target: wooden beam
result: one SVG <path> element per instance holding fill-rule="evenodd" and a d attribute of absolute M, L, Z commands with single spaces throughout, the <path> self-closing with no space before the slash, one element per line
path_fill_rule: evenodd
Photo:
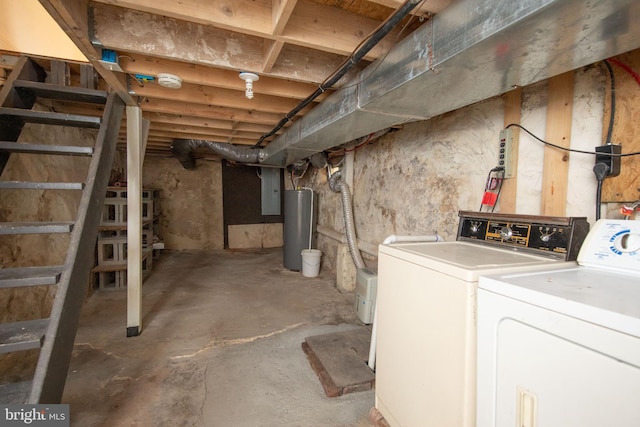
<path fill-rule="evenodd" d="M 188 126 L 197 127 L 205 129 L 225 129 L 227 130 L 236 129 L 241 131 L 254 132 L 262 134 L 269 132 L 274 126 L 254 123 L 248 123 L 238 122 L 236 125 L 234 121 L 224 120 L 207 119 L 195 117 L 190 117 L 151 113 L 144 113 L 145 117 L 149 118 L 155 124 L 164 124 L 178 126 Z"/>
<path fill-rule="evenodd" d="M 197 139 L 224 142 L 241 145 L 253 145 L 257 142 L 257 138 L 251 138 L 239 136 L 235 136 L 231 134 L 205 134 L 182 132 L 174 132 L 166 131 L 150 130 L 148 136 L 149 139 L 159 141 L 165 141 L 170 142 L 176 139 Z M 123 138 L 127 135 L 121 132 L 120 137 Z"/>
<path fill-rule="evenodd" d="M 96 0 L 97 3 L 109 4 L 160 16 L 165 16 L 179 20 L 196 22 L 203 25 L 207 25 L 234 31 L 241 29 L 247 29 L 247 33 L 262 34 L 269 34 L 272 28 L 271 5 L 269 1 L 240 0 L 224 1 L 181 0 L 179 3 L 174 0 Z"/>
<path fill-rule="evenodd" d="M 368 33 L 378 26 L 380 22 L 361 15 L 326 5 L 321 5 L 310 0 L 298 0 L 288 20 L 283 19 L 289 5 L 287 1 L 282 9 L 283 13 L 276 25 L 286 25 L 280 34 L 273 35 L 274 25 L 271 3 L 264 1 L 238 0 L 227 2 L 221 7 L 219 2 L 204 2 L 197 0 L 185 0 L 178 2 L 167 0 L 99 0 L 100 3 L 108 3 L 118 6 L 120 17 L 111 22 L 123 30 L 130 28 L 150 28 L 151 24 L 139 27 L 135 24 L 141 16 L 148 23 L 152 21 L 157 30 L 137 31 L 137 37 L 159 36 L 161 32 L 171 32 L 171 38 L 179 44 L 179 40 L 174 38 L 182 32 L 174 31 L 188 22 L 194 23 L 183 27 L 191 30 L 181 36 L 192 42 L 197 34 L 200 42 L 206 43 L 208 38 L 215 33 L 228 35 L 231 40 L 241 41 L 243 35 L 251 36 L 255 38 L 269 38 L 318 50 L 343 55 L 349 55 Z M 391 47 L 394 36 L 400 30 L 394 30 L 391 37 L 381 41 L 367 56 L 367 60 L 375 60 Z M 122 13 L 121 6 L 138 12 Z M 97 11 L 111 6 L 96 4 Z M 105 23 L 96 12 L 96 18 L 101 26 Z M 125 18 L 127 22 L 126 28 L 117 23 Z M 225 48 L 212 52 L 226 52 Z M 171 26 L 163 23 L 171 21 Z M 156 15 L 153 19 L 148 15 Z M 197 33 L 192 32 L 197 28 Z"/>
<path fill-rule="evenodd" d="M 574 72 L 572 71 L 549 79 L 546 130 L 545 140 L 561 147 L 569 148 L 571 141 L 572 112 L 574 87 Z M 558 216 L 564 216 L 566 211 L 569 161 L 569 152 L 552 147 L 544 146 L 544 162 L 541 205 L 541 211 L 543 215 Z"/>
<path fill-rule="evenodd" d="M 190 126 L 178 126 L 162 123 L 155 123 L 150 127 L 150 131 L 159 132 L 182 133 L 182 132 L 195 134 L 206 135 L 234 136 L 252 139 L 257 139 L 265 132 L 254 132 L 240 131 L 235 129 L 223 130 L 219 129 Z"/>
<path fill-rule="evenodd" d="M 265 47 L 264 58 L 262 70 L 262 73 L 270 73 L 273 69 L 274 65 L 276 62 L 284 46 L 284 42 L 280 41 L 264 40 Z"/>
<path fill-rule="evenodd" d="M 100 56 L 89 39 L 89 29 L 88 16 L 89 0 L 39 0 L 41 4 L 45 9 L 91 63 L 104 80 L 113 88 L 126 105 L 132 106 L 137 105 L 137 101 L 128 93 L 123 75 L 117 75 L 100 64 L 99 60 Z"/>
<path fill-rule="evenodd" d="M 211 26 L 188 22 L 142 12 L 128 11 L 112 6 L 96 4 L 94 8 L 95 35 L 105 47 L 119 51 L 136 52 L 143 52 L 148 55 L 203 65 L 262 73 L 264 61 L 264 43 L 263 38 L 250 34 L 232 32 Z M 333 41 L 324 39 L 316 46 L 309 42 L 299 45 L 297 50 L 283 49 L 280 56 L 272 71 L 272 76 L 299 81 L 320 83 L 339 66 L 357 43 L 352 43 L 348 50 L 341 50 L 330 45 L 337 40 L 342 40 L 332 32 Z M 307 23 L 298 21 L 299 31 Z M 275 38 L 288 43 L 287 38 Z M 306 28 L 306 33 L 312 32 L 314 29 Z M 329 42 L 329 48 L 323 46 Z"/>
<path fill-rule="evenodd" d="M 136 53 L 122 52 L 120 56 L 120 65 L 125 72 L 131 74 L 142 74 L 156 76 L 160 73 L 169 73 L 177 75 L 186 83 L 198 84 L 213 87 L 245 91 L 245 82 L 239 78 L 239 72 L 230 70 L 214 68 L 210 66 L 174 61 L 164 58 L 145 56 Z M 296 99 L 303 99 L 316 90 L 317 85 L 287 80 L 261 75 L 259 81 L 256 85 L 260 90 L 260 94 Z M 316 99 L 318 103 L 332 92 L 329 91 Z"/>
<path fill-rule="evenodd" d="M 344 55 L 349 55 L 362 41 L 368 35 L 379 26 L 380 22 L 360 15 L 335 8 L 331 8 L 311 1 L 299 1 L 282 34 L 278 38 L 289 44 L 293 44 L 327 52 Z M 383 55 L 391 49 L 393 40 L 398 36 L 399 29 L 394 29 L 383 39 L 365 56 L 366 60 L 372 61 Z"/>
<path fill-rule="evenodd" d="M 144 98 L 164 99 L 176 102 L 186 102 L 194 104 L 211 105 L 215 104 L 219 106 L 238 109 L 244 109 L 252 111 L 260 111 L 277 113 L 284 115 L 295 107 L 299 102 L 296 100 L 260 94 L 258 85 L 258 81 L 254 86 L 255 97 L 251 100 L 247 99 L 244 95 L 244 91 L 239 91 L 219 88 L 217 89 L 205 86 L 189 84 L 184 84 L 180 90 L 177 90 L 165 88 L 155 83 L 148 83 L 141 87 L 131 87 L 137 96 Z"/>
<path fill-rule="evenodd" d="M 419 5 L 414 14 L 418 15 L 426 13 L 438 13 L 440 12 L 451 3 L 451 0 L 428 0 L 423 5 Z M 373 3 L 383 5 L 393 9 L 398 9 L 404 2 L 404 0 L 367 0 Z"/>
<path fill-rule="evenodd" d="M 142 102 L 142 108 L 147 112 L 153 112 L 177 115 L 184 115 L 210 119 L 228 120 L 235 121 L 233 120 L 270 125 L 276 123 L 282 118 L 281 114 L 262 112 L 258 111 L 254 112 L 238 109 L 213 106 L 183 102 L 153 99 L 147 99 Z"/>
<path fill-rule="evenodd" d="M 272 0 L 272 34 L 276 35 L 280 35 L 284 30 L 292 14 L 298 0 Z"/>
<path fill-rule="evenodd" d="M 513 178 L 506 179 L 503 181 L 499 203 L 500 212 L 505 213 L 516 213 L 517 179 L 518 150 L 519 144 L 519 129 L 516 127 L 510 127 L 513 137 L 513 154 L 515 158 L 514 162 L 515 168 Z M 505 127 L 512 123 L 520 123 L 521 119 L 521 106 L 522 90 L 518 88 L 505 94 L 504 119 L 504 125 Z"/>

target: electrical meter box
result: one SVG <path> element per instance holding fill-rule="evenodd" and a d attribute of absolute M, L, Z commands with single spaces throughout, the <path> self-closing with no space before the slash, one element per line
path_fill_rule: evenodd
<path fill-rule="evenodd" d="M 356 285 L 355 292 L 356 296 L 355 301 L 355 310 L 359 320 L 366 324 L 371 324 L 373 320 L 375 303 L 377 291 L 377 274 L 366 268 L 358 269 L 356 275 Z"/>

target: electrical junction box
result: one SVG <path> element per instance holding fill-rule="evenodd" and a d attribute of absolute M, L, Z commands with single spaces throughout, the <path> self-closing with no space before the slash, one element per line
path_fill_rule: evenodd
<path fill-rule="evenodd" d="M 364 268 L 362 269 L 358 269 L 356 275 L 356 283 L 355 292 L 356 296 L 355 301 L 355 309 L 358 319 L 365 324 L 371 324 L 373 321 L 375 304 L 377 292 L 377 274 L 368 269 Z"/>
<path fill-rule="evenodd" d="M 606 176 L 610 177 L 614 177 L 620 175 L 621 156 L 621 145 L 613 144 L 608 144 L 604 145 L 595 147 L 596 154 L 595 161 L 596 164 L 603 163 L 607 165 L 608 169 Z"/>

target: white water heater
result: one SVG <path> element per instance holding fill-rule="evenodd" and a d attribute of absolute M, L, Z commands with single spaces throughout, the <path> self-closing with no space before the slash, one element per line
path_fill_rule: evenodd
<path fill-rule="evenodd" d="M 355 310 L 359 320 L 366 324 L 370 324 L 373 322 L 373 318 L 377 289 L 377 274 L 366 268 L 357 269 L 356 280 L 356 287 L 355 291 L 356 295 L 355 302 Z"/>

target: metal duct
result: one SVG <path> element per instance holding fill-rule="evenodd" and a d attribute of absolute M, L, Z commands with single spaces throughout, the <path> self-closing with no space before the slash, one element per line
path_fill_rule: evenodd
<path fill-rule="evenodd" d="M 525 86 L 640 47 L 640 3 L 636 0 L 461 0 L 454 3 L 398 44 L 383 58 L 363 70 L 355 80 L 333 94 L 294 124 L 265 148 L 263 164 L 285 165 L 384 128 L 411 121 L 427 119 L 504 93 L 518 86 Z"/>
<path fill-rule="evenodd" d="M 198 148 L 203 148 L 213 152 L 226 159 L 243 163 L 258 163 L 262 156 L 263 149 L 254 149 L 250 147 L 241 147 L 230 144 L 205 140 L 187 139 L 175 139 L 171 146 L 171 150 L 174 157 L 178 159 L 185 169 L 195 169 L 195 159 L 193 155 L 193 151 Z"/>

